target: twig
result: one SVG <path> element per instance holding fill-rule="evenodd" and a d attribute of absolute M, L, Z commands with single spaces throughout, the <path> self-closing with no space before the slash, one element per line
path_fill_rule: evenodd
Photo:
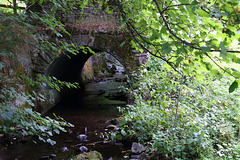
<path fill-rule="evenodd" d="M 237 78 L 235 76 L 223 68 L 214 60 L 213 59 L 213 58 L 206 53 L 204 54 L 216 65 L 222 70 L 230 75 L 235 78 Z"/>
<path fill-rule="evenodd" d="M 176 127 L 177 118 L 179 106 L 181 91 L 181 86 L 183 82 L 184 76 L 183 74 L 180 82 L 179 90 L 178 91 L 178 95 L 176 103 L 176 111 L 175 115 L 174 128 Z"/>

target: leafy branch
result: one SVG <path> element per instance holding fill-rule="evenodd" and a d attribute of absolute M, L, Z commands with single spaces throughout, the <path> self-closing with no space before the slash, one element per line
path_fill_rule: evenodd
<path fill-rule="evenodd" d="M 232 49 L 230 46 L 231 42 L 239 36 L 233 30 L 237 28 L 239 13 L 236 7 L 237 2 L 232 2 L 230 5 L 232 9 L 231 11 L 224 5 L 219 5 L 219 3 L 208 1 L 199 2 L 195 0 L 190 3 L 185 3 L 181 1 L 177 2 L 169 0 L 169 1 L 154 0 L 150 2 L 138 1 L 140 2 L 132 1 L 128 1 L 128 3 L 124 3 L 124 1 L 117 1 L 117 5 L 123 22 L 122 27 L 124 24 L 131 34 L 135 43 L 135 47 L 140 48 L 154 56 L 159 58 L 167 63 L 176 72 L 180 73 L 181 67 L 179 69 L 178 66 L 182 66 L 194 64 L 197 70 L 198 63 L 197 65 L 193 60 L 196 59 L 206 60 L 208 58 L 214 63 L 208 64 L 212 66 L 215 65 L 222 71 L 237 79 L 239 78 L 237 71 L 233 71 L 226 69 L 212 57 L 212 53 L 218 52 L 222 58 L 221 61 L 228 63 L 232 61 L 239 63 L 239 57 L 235 54 L 240 53 L 239 49 Z M 222 41 L 218 38 L 212 38 L 216 34 L 221 34 Z M 237 25 L 235 27 L 229 20 L 233 21 L 231 17 L 235 17 L 234 21 Z M 223 28 L 223 32 L 218 28 L 221 24 Z M 172 61 L 172 57 L 176 57 L 176 61 Z M 185 63 L 184 60 L 186 61 L 189 59 L 189 64 Z M 179 65 L 182 61 L 185 65 Z M 201 54 L 193 54 L 197 52 Z M 129 5 L 133 7 L 128 8 Z M 188 58 L 192 57 L 192 60 Z"/>

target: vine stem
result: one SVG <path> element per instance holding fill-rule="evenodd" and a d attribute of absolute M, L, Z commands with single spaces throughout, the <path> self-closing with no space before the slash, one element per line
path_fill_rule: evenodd
<path fill-rule="evenodd" d="M 177 119 L 179 118 L 177 118 L 179 106 L 181 93 L 181 86 L 183 83 L 184 75 L 182 75 L 180 82 L 179 88 L 178 91 L 178 95 L 176 103 L 176 109 L 174 121 L 174 127 L 173 125 L 174 129 L 176 127 Z"/>
<path fill-rule="evenodd" d="M 238 136 L 238 142 L 239 144 L 240 134 L 240 125 L 239 123 L 239 127 Z"/>

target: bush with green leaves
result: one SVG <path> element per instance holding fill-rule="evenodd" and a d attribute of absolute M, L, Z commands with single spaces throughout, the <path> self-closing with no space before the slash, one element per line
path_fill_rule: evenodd
<path fill-rule="evenodd" d="M 47 84 L 51 87 L 59 91 L 61 90 L 63 86 L 72 87 L 76 88 L 77 84 L 60 81 L 54 78 L 41 76 L 37 80 L 32 73 L 32 69 L 31 58 L 29 54 L 29 46 L 31 45 L 44 51 L 55 50 L 47 47 L 50 43 L 46 42 L 46 45 L 41 45 L 46 41 L 33 30 L 34 26 L 29 21 L 31 19 L 24 14 L 14 15 L 10 13 L 0 13 L 0 85 L 0 134 L 4 134 L 8 138 L 16 137 L 20 138 L 26 136 L 38 137 L 39 140 L 52 144 L 56 144 L 51 138 L 54 134 L 58 134 L 62 131 L 66 131 L 65 128 L 74 126 L 69 123 L 65 122 L 62 118 L 55 115 L 55 119 L 48 117 L 43 117 L 40 113 L 36 112 L 36 108 L 40 102 L 51 103 L 47 92 L 42 89 L 44 84 Z M 56 52 L 61 49 L 70 52 L 73 50 L 69 50 L 72 46 L 67 44 L 63 44 L 63 47 L 55 48 Z M 45 17 L 42 21 L 48 21 L 49 17 Z"/>
<path fill-rule="evenodd" d="M 134 138 L 146 145 L 149 153 L 154 152 L 165 156 L 174 159 L 236 159 L 240 158 L 239 149 L 240 145 L 238 144 L 239 136 L 239 125 L 240 103 L 239 90 L 232 93 L 228 93 L 228 87 L 232 80 L 222 77 L 212 77 L 207 73 L 202 73 L 205 77 L 204 81 L 197 80 L 194 76 L 190 77 L 181 75 L 172 71 L 168 71 L 165 67 L 165 64 L 157 59 L 152 59 L 137 75 L 137 80 L 129 91 L 134 98 L 134 104 L 130 105 L 126 108 L 120 108 L 124 116 L 124 120 L 119 125 L 121 135 Z"/>
<path fill-rule="evenodd" d="M 44 95 L 39 94 L 35 94 L 33 97 L 33 94 L 28 94 L 24 92 L 18 92 L 12 87 L 8 89 L 5 88 L 1 90 L 0 94 L 1 98 L 0 107 L 0 133 L 4 133 L 8 137 L 14 137 L 21 138 L 24 136 L 37 136 L 39 140 L 49 143 L 53 145 L 57 143 L 49 138 L 55 134 L 59 134 L 61 131 L 66 132 L 65 127 L 73 127 L 73 125 L 63 120 L 62 118 L 55 115 L 55 120 L 47 116 L 43 118 L 39 112 L 33 111 L 34 103 L 38 100 L 45 101 Z"/>

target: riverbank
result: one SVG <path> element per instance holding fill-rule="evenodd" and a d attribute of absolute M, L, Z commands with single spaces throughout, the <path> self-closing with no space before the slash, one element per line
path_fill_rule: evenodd
<path fill-rule="evenodd" d="M 85 89 L 76 92 L 56 105 L 54 108 L 49 111 L 46 115 L 52 117 L 53 112 L 75 126 L 72 128 L 68 128 L 68 133 L 62 133 L 53 137 L 53 138 L 57 143 L 53 146 L 45 143 L 39 142 L 36 145 L 32 140 L 27 140 L 23 143 L 18 142 L 13 145 L 7 146 L 1 150 L 0 157 L 1 160 L 16 159 L 22 159 L 27 160 L 40 159 L 50 155 L 56 155 L 56 159 L 68 159 L 77 154 L 81 153 L 79 149 L 81 146 L 85 146 L 89 150 L 95 150 L 101 153 L 105 159 L 122 157 L 127 150 L 122 146 L 123 144 L 115 141 L 111 141 L 108 133 L 112 130 L 116 124 L 112 124 L 109 120 L 116 118 L 119 114 L 117 107 L 126 105 L 126 98 L 119 87 L 125 85 L 124 76 L 118 73 L 113 76 L 102 77 L 102 79 L 93 81 L 85 85 Z M 86 135 L 88 137 L 83 141 L 79 140 L 77 137 L 82 134 Z"/>

